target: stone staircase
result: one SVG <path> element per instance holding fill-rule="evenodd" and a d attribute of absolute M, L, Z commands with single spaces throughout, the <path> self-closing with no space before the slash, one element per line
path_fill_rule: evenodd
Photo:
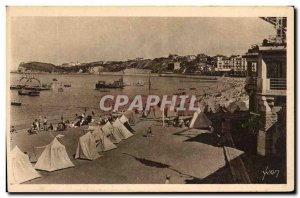
<path fill-rule="evenodd" d="M 277 124 L 278 117 L 276 113 L 268 112 L 267 111 L 264 117 L 265 121 L 264 123 L 264 127 L 265 131 L 268 131 L 276 122 Z"/>

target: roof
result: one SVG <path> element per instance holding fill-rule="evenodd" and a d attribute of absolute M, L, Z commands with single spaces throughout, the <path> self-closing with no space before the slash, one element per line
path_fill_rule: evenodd
<path fill-rule="evenodd" d="M 284 46 L 259 46 L 259 51 L 286 51 L 286 47 Z"/>

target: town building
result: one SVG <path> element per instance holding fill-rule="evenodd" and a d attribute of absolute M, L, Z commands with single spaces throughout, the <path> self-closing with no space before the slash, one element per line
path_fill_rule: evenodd
<path fill-rule="evenodd" d="M 203 54 L 198 54 L 196 57 L 196 59 L 198 62 L 205 63 L 209 61 L 209 56 L 202 53 Z"/>
<path fill-rule="evenodd" d="M 246 89 L 249 96 L 249 109 L 253 116 L 259 116 L 257 144 L 257 153 L 264 156 L 278 153 L 276 146 L 279 138 L 285 136 L 286 124 L 285 122 L 286 106 L 286 49 L 285 45 L 277 46 L 257 46 L 254 48 L 249 50 L 244 57 L 247 59 L 248 66 L 246 84 Z M 256 65 L 257 72 L 252 72 L 253 65 Z"/>
<path fill-rule="evenodd" d="M 244 57 L 237 55 L 239 56 L 231 56 L 230 58 L 232 62 L 233 68 L 235 74 L 245 76 L 246 74 L 247 67 L 247 63 L 246 58 L 242 58 Z"/>
<path fill-rule="evenodd" d="M 172 63 L 174 64 L 174 71 L 178 71 L 181 67 L 180 62 L 176 62 Z"/>
<path fill-rule="evenodd" d="M 215 71 L 217 71 L 223 73 L 229 73 L 229 72 L 233 75 L 245 76 L 246 75 L 247 67 L 247 63 L 246 58 L 243 57 L 239 55 L 233 55 L 229 57 L 227 57 L 222 55 L 218 55 L 214 57 L 215 61 L 214 59 Z M 253 70 L 255 70 L 255 67 L 253 67 Z"/>
<path fill-rule="evenodd" d="M 274 25 L 276 32 L 276 38 L 270 40 L 264 39 L 262 45 L 257 45 L 248 50 L 244 58 L 246 58 L 248 66 L 247 73 L 246 84 L 245 88 L 249 96 L 249 110 L 253 116 L 257 118 L 258 125 L 257 138 L 257 153 L 263 156 L 274 155 L 282 156 L 282 160 L 286 159 L 286 133 L 286 117 L 287 77 L 287 61 L 286 38 L 285 34 L 286 30 L 286 17 L 266 17 L 262 19 Z M 252 71 L 253 67 L 256 67 L 256 72 Z"/>

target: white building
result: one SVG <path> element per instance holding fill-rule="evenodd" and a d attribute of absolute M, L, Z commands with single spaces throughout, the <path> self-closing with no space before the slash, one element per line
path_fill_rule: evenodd
<path fill-rule="evenodd" d="M 174 71 L 179 70 L 181 67 L 180 62 L 174 62 Z"/>

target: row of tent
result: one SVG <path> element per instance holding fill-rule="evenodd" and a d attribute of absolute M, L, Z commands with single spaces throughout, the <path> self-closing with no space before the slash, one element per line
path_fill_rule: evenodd
<path fill-rule="evenodd" d="M 241 111 L 248 111 L 249 109 L 249 100 L 243 101 L 244 100 L 240 100 L 236 101 L 229 101 L 222 103 L 223 102 L 219 102 L 223 104 L 222 105 L 218 103 L 216 104 L 214 104 L 214 101 L 209 101 L 207 107 L 206 105 L 204 111 L 206 112 L 213 113 L 217 113 L 221 112 L 224 113 L 228 112 L 233 113 Z"/>
<path fill-rule="evenodd" d="M 199 111 L 195 111 L 192 118 L 190 122 L 189 128 L 197 128 L 195 129 L 204 128 L 209 128 L 212 124 L 211 120 L 206 116 L 206 114 L 199 109 L 197 110 Z M 231 102 L 230 104 L 226 109 L 231 113 L 233 113 L 239 111 L 247 111 L 248 109 L 248 107 L 246 103 L 242 101 Z M 224 109 L 222 109 L 223 111 L 224 113 Z"/>
<path fill-rule="evenodd" d="M 29 160 L 28 155 L 24 153 L 16 146 L 11 152 L 11 160 L 10 164 L 12 176 L 12 184 L 19 184 L 42 176 L 34 169 L 41 170 L 50 172 L 75 166 L 70 159 L 64 145 L 59 142 L 56 137 L 51 143 L 42 147 L 34 147 L 35 160 Z M 78 143 L 75 156 L 75 159 L 81 159 L 94 160 L 102 156 L 100 152 L 111 150 L 117 148 L 116 144 L 120 142 L 121 140 L 126 139 L 132 136 L 134 131 L 129 123 L 134 124 L 135 120 L 126 118 L 125 114 L 118 118 L 112 123 L 108 122 L 103 126 L 89 126 L 87 133 L 80 137 Z M 32 166 L 31 162 L 36 162 L 36 165 Z"/>

